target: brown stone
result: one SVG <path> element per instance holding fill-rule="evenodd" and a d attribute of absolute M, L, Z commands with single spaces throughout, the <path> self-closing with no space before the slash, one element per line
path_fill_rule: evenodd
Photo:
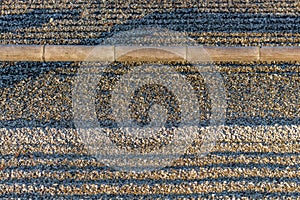
<path fill-rule="evenodd" d="M 0 45 L 0 61 L 42 61 L 43 51 L 43 46 L 41 45 Z"/>
<path fill-rule="evenodd" d="M 259 48 L 257 47 L 188 47 L 187 50 L 187 61 L 192 62 L 204 62 L 213 61 L 211 62 L 218 61 L 255 61 L 259 60 Z"/>
<path fill-rule="evenodd" d="M 46 45 L 45 48 L 45 56 L 44 54 L 45 61 L 114 61 L 114 47 L 112 46 L 91 46 L 59 45 Z"/>
<path fill-rule="evenodd" d="M 300 61 L 300 47 L 262 47 L 260 50 L 260 60 L 269 62 L 272 61 Z"/>
<path fill-rule="evenodd" d="M 186 58 L 186 47 L 141 47 L 121 46 L 119 47 L 115 47 L 115 52 L 117 62 L 118 61 L 147 61 L 151 62 L 160 61 L 184 61 Z"/>

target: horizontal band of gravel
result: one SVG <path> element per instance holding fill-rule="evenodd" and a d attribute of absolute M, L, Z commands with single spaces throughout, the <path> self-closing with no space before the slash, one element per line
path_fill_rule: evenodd
<path fill-rule="evenodd" d="M 185 166 L 190 169 L 194 167 L 200 167 L 208 169 L 220 168 L 223 167 L 227 169 L 239 167 L 251 170 L 255 167 L 256 169 L 273 168 L 280 170 L 292 171 L 299 166 L 300 155 L 296 153 L 288 153 L 280 152 L 282 153 L 266 152 L 252 152 L 217 151 L 222 143 L 218 143 L 213 152 L 204 157 L 197 157 L 192 159 L 189 157 L 178 158 L 173 164 L 172 169 L 177 169 L 179 170 Z M 108 178 L 114 175 L 120 178 L 124 173 L 117 171 L 103 171 L 106 169 L 105 164 L 97 161 L 94 157 L 90 156 L 85 152 L 83 153 L 64 154 L 46 153 L 40 152 L 26 153 L 24 150 L 22 154 L 18 152 L 15 154 L 1 155 L 1 168 L 3 173 L 9 173 L 11 169 L 18 170 L 47 170 L 55 172 L 57 170 L 76 169 L 80 170 L 93 171 L 93 170 L 100 171 L 107 175 L 102 178 Z M 135 175 L 133 172 L 128 178 Z M 149 174 L 148 177 L 154 176 Z M 244 143 L 240 143 L 241 147 Z M 159 172 L 153 172 L 158 174 Z"/>
<path fill-rule="evenodd" d="M 295 197 L 299 194 L 300 186 L 295 182 L 279 182 L 275 181 L 271 182 L 267 181 L 261 181 L 255 179 L 248 182 L 242 180 L 230 181 L 223 180 L 223 181 L 212 183 L 209 180 L 202 183 L 195 182 L 168 183 L 156 184 L 150 187 L 149 185 L 138 185 L 133 183 L 129 185 L 113 185 L 97 183 L 92 184 L 82 183 L 65 185 L 61 185 L 56 183 L 49 183 L 31 184 L 27 185 L 23 184 L 0 184 L 1 194 L 2 195 L 14 193 L 16 195 L 30 193 L 33 197 L 37 195 L 52 195 L 56 197 L 67 195 L 93 195 L 95 198 L 105 194 L 111 194 L 108 196 L 138 195 L 142 195 L 146 198 L 153 195 L 166 195 L 166 197 L 176 195 L 189 195 L 194 194 L 199 197 L 204 194 L 208 194 L 213 193 L 218 194 L 223 192 L 223 194 L 235 192 L 236 193 L 241 192 L 250 193 L 253 198 L 253 195 L 267 192 L 271 196 L 278 196 L 282 197 L 281 193 L 287 195 L 290 193 Z"/>
<path fill-rule="evenodd" d="M 286 125 L 284 126 L 223 126 L 216 137 L 217 144 L 220 145 L 220 149 L 215 149 L 215 151 L 226 151 L 248 152 L 255 151 L 281 153 L 279 152 L 292 153 L 299 153 L 300 145 L 298 142 L 300 139 L 300 125 Z M 69 154 L 74 153 L 80 154 L 80 150 L 84 153 L 83 145 L 79 139 L 78 133 L 74 129 L 58 128 L 46 128 L 31 127 L 27 128 L 0 128 L 1 137 L 0 140 L 2 147 L 0 151 L 0 155 L 9 155 L 17 152 L 30 153 L 35 153 L 39 152 L 60 154 L 67 153 Z M 205 128 L 201 128 L 201 135 L 205 135 L 214 132 L 212 128 L 209 127 Z M 200 142 L 205 139 L 200 137 L 196 140 Z"/>
<path fill-rule="evenodd" d="M 299 7 L 299 2 L 295 0 L 289 0 L 281 1 L 277 0 L 269 1 L 237 1 L 233 0 L 223 1 L 195 1 L 159 2 L 153 1 L 145 3 L 144 2 L 100 1 L 97 0 L 81 2 L 68 0 L 56 2 L 48 1 L 37 1 L 30 3 L 5 1 L 1 4 L 0 11 L 0 21 L 2 25 L 0 28 L 0 44 L 40 44 L 96 45 L 115 34 L 139 27 L 147 27 L 160 26 L 174 31 L 185 32 L 200 44 L 212 46 L 231 46 L 235 45 L 242 46 L 298 46 L 299 42 Z M 256 36 L 259 34 L 264 34 L 259 37 Z"/>
<path fill-rule="evenodd" d="M 0 127 L 4 128 L 31 127 L 47 126 L 52 127 L 72 127 L 72 86 L 77 70 L 79 66 L 75 63 L 51 63 L 27 62 L 19 62 L 15 63 L 1 63 L 0 73 L 1 99 Z M 299 101 L 299 89 L 300 85 L 299 78 L 299 64 L 295 63 L 278 63 L 274 64 L 256 63 L 219 63 L 217 66 L 218 72 L 222 74 L 228 98 L 227 103 L 226 124 L 239 125 L 273 125 L 277 124 L 282 125 L 298 125 L 300 116 Z M 103 92 L 103 100 L 107 99 L 104 94 L 108 95 L 117 77 L 127 72 L 127 64 L 115 63 L 107 69 L 105 81 L 102 82 Z M 202 94 L 202 81 L 201 76 L 189 65 L 178 65 L 175 69 L 185 75 L 190 82 L 194 85 L 197 93 Z M 200 105 L 202 110 L 205 112 L 203 105 Z"/>
<path fill-rule="evenodd" d="M 6 151 L 1 152 L 1 161 L 0 181 L 1 195 L 10 194 L 21 194 L 32 193 L 33 196 L 40 195 L 96 195 L 100 196 L 108 193 L 117 195 L 128 194 L 143 195 L 147 197 L 154 194 L 172 195 L 177 194 L 217 194 L 221 192 L 231 191 L 240 192 L 245 191 L 268 192 L 276 196 L 283 192 L 295 192 L 299 190 L 299 147 L 299 143 L 284 142 L 287 138 L 299 140 L 299 126 L 280 126 L 238 127 L 226 126 L 223 131 L 224 137 L 233 138 L 238 141 L 247 138 L 252 138 L 256 135 L 262 141 L 258 143 L 238 143 L 230 142 L 226 145 L 218 142 L 210 154 L 204 158 L 180 158 L 174 162 L 173 166 L 153 172 L 147 172 L 139 174 L 124 172 L 112 171 L 89 155 L 80 147 L 81 151 L 76 153 L 71 150 L 70 143 L 79 145 L 75 130 L 47 128 L 1 129 L 2 147 L 10 147 L 15 150 L 9 155 L 5 155 Z M 278 138 L 282 137 L 282 144 L 274 143 L 273 139 L 269 137 L 268 131 L 276 132 Z M 53 153 L 47 153 L 48 149 L 44 147 L 42 143 L 49 143 Z M 36 142 L 41 144 L 31 149 L 25 148 Z M 236 134 L 232 136 L 230 130 L 242 135 Z M 277 152 L 276 148 L 281 148 L 287 146 Z M 264 148 L 268 148 L 267 152 L 263 152 Z M 22 141 L 28 144 L 22 146 Z M 263 144 L 270 141 L 269 145 Z"/>

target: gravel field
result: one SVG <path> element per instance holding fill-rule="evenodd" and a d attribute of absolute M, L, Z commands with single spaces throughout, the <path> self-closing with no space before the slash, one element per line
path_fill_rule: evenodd
<path fill-rule="evenodd" d="M 31 4 L 4 0 L 2 4 L 0 19 L 1 26 L 0 33 L 1 43 L 10 44 L 99 44 L 103 38 L 107 37 L 122 30 L 132 29 L 137 26 L 150 25 L 150 26 L 157 25 L 168 28 L 175 31 L 186 32 L 193 38 L 197 40 L 200 44 L 212 46 L 230 46 L 234 45 L 243 46 L 255 45 L 272 46 L 298 46 L 300 42 L 299 36 L 300 10 L 299 2 L 297 0 L 289 1 L 272 0 L 266 1 L 262 0 L 248 1 L 235 0 L 211 1 L 173 1 L 171 3 L 160 1 L 153 1 L 146 3 L 139 1 L 104 1 L 96 0 L 83 2 L 66 0 L 62 1 L 35 1 Z"/>
<path fill-rule="evenodd" d="M 227 98 L 226 119 L 215 145 L 208 154 L 201 157 L 195 155 L 196 149 L 203 142 L 199 136 L 183 156 L 177 159 L 170 165 L 158 170 L 140 173 L 119 171 L 108 167 L 90 154 L 86 146 L 81 140 L 73 122 L 72 97 L 72 86 L 81 63 L 57 62 L 46 63 L 36 62 L 0 62 L 0 152 L 0 198 L 70 199 L 187 199 L 208 198 L 212 199 L 245 198 L 288 198 L 295 199 L 300 197 L 300 90 L 300 63 L 292 62 L 253 63 L 233 62 L 215 62 L 217 71 L 223 77 Z M 113 35 L 122 31 L 151 26 L 159 26 L 184 33 L 201 45 L 216 46 L 300 46 L 300 8 L 299 1 L 260 0 L 218 1 L 174 1 L 170 2 L 154 1 L 90 1 L 86 4 L 81 1 L 62 0 L 58 1 L 32 0 L 31 4 L 27 2 L 5 0 L 0 2 L 0 44 L 115 44 L 126 43 L 126 39 L 118 41 L 108 39 Z M 110 120 L 108 101 L 114 85 L 130 68 L 144 63 L 112 63 L 101 83 L 97 85 L 96 113 L 99 120 Z M 190 82 L 199 99 L 203 100 L 199 105 L 204 134 L 208 131 L 207 120 L 209 119 L 210 107 L 202 77 L 187 63 L 166 63 L 171 65 Z M 141 41 L 137 39 L 136 43 L 154 43 L 150 41 Z M 170 39 L 170 35 L 166 34 L 165 40 Z M 140 116 L 134 116 L 144 123 Z"/>

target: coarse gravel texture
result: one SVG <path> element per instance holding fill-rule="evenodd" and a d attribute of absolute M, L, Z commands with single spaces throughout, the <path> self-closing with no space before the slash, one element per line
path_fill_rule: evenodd
<path fill-rule="evenodd" d="M 94 156 L 89 154 L 87 147 L 81 140 L 74 126 L 72 108 L 72 88 L 80 63 L 58 62 L 45 63 L 37 62 L 0 62 L 0 163 L 0 198 L 77 199 L 185 199 L 210 198 L 223 199 L 236 197 L 255 198 L 300 198 L 300 101 L 300 63 L 292 62 L 253 63 L 231 62 L 215 62 L 217 71 L 222 75 L 227 95 L 227 106 L 225 123 L 215 145 L 209 154 L 200 157 L 194 154 L 195 148 L 188 149 L 187 154 L 177 159 L 170 165 L 152 172 L 137 173 L 117 171 L 98 161 Z M 120 43 L 120 41 L 110 41 L 109 37 L 122 31 L 146 27 L 160 27 L 179 32 L 192 38 L 201 45 L 219 46 L 299 46 L 300 25 L 300 10 L 299 1 L 250 1 L 174 1 L 170 2 L 154 1 L 91 1 L 87 4 L 80 1 L 63 0 L 59 1 L 39 0 L 29 2 L 3 0 L 0 5 L 0 44 L 85 44 Z M 112 63 L 98 87 L 97 116 L 99 120 L 110 118 L 108 101 L 115 82 L 132 67 L 143 63 Z M 205 128 L 210 107 L 203 79 L 188 63 L 167 63 L 175 67 L 191 83 L 200 101 L 201 121 Z M 195 142 L 194 147 L 203 143 L 200 136 Z M 166 34 L 166 40 L 170 39 L 170 35 Z M 145 43 L 152 43 L 151 39 Z"/>
<path fill-rule="evenodd" d="M 27 2 L 23 1 L 17 1 L 1 0 L 0 17 L 0 43 L 7 44 L 99 44 L 103 39 L 121 31 L 133 29 L 137 26 L 161 26 L 175 31 L 186 32 L 200 44 L 212 46 L 230 46 L 234 45 L 243 46 L 255 45 L 270 46 L 299 46 L 300 15 L 300 6 L 298 0 L 270 0 L 266 1 L 262 0 L 251 0 L 189 1 L 162 1 L 158 0 L 149 2 L 137 1 L 102 1 L 98 0 L 80 1 L 67 0 L 53 1 L 48 0 Z"/>
<path fill-rule="evenodd" d="M 1 68 L 1 147 L 1 179 L 0 184 L 2 197 L 28 197 L 48 198 L 52 197 L 71 198 L 154 198 L 241 197 L 299 197 L 300 132 L 299 121 L 299 90 L 300 84 L 299 63 L 285 63 L 271 64 L 217 63 L 218 69 L 225 81 L 225 87 L 228 92 L 228 104 L 226 116 L 226 123 L 216 144 L 209 154 L 203 157 L 194 156 L 190 153 L 178 159 L 171 165 L 159 170 L 137 174 L 132 172 L 120 172 L 107 167 L 88 153 L 87 148 L 80 140 L 72 121 L 71 86 L 78 67 L 77 63 L 32 63 L 25 62 L 3 64 Z M 112 66 L 104 85 L 100 84 L 101 88 L 110 89 L 110 83 L 119 74 L 125 73 L 127 64 L 117 63 Z M 186 64 L 178 64 L 178 69 L 196 86 L 200 88 L 203 83 L 198 74 L 190 70 Z M 98 93 L 109 98 L 108 92 Z M 105 106 L 105 103 L 99 102 L 99 106 Z M 200 94 L 204 91 L 194 89 Z M 21 74 L 28 74 L 27 78 Z"/>

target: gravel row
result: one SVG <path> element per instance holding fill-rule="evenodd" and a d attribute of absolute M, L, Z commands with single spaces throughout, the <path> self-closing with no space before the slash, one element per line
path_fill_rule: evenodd
<path fill-rule="evenodd" d="M 2 62 L 0 70 L 1 81 L 0 88 L 1 116 L 0 143 L 2 147 L 0 151 L 0 185 L 2 197 L 45 198 L 133 198 L 133 194 L 140 198 L 177 198 L 216 197 L 220 198 L 239 197 L 297 197 L 299 189 L 300 138 L 299 115 L 299 63 L 216 63 L 218 72 L 223 76 L 228 99 L 226 125 L 222 129 L 215 145 L 208 155 L 200 157 L 194 155 L 203 141 L 201 137 L 196 140 L 193 146 L 188 149 L 187 154 L 177 159 L 168 167 L 152 172 L 138 173 L 116 171 L 106 166 L 90 154 L 74 127 L 73 123 L 71 90 L 78 67 L 78 63 L 70 63 Z M 98 103 L 103 109 L 109 100 L 109 93 L 118 79 L 132 67 L 140 64 L 116 63 L 111 65 L 98 87 L 100 101 Z M 205 90 L 201 76 L 194 68 L 185 63 L 180 64 L 170 63 L 190 81 L 200 98 Z M 203 112 L 207 112 L 206 102 L 199 105 Z M 98 113 L 100 117 L 106 116 Z"/>
<path fill-rule="evenodd" d="M 38 6 L 40 2 L 33 3 L 32 5 L 22 4 L 15 4 L 8 7 L 9 1 L 2 5 L 0 20 L 1 25 L 0 34 L 0 43 L 5 44 L 74 44 L 95 45 L 100 43 L 111 36 L 121 31 L 126 31 L 138 27 L 149 27 L 158 26 L 175 31 L 184 32 L 194 36 L 197 42 L 203 45 L 216 46 L 231 46 L 235 45 L 242 46 L 256 45 L 263 46 L 276 46 L 281 45 L 294 46 L 298 46 L 299 42 L 299 8 L 296 1 L 252 2 L 234 1 L 232 5 L 228 7 L 228 1 L 213 1 L 209 4 L 193 4 L 190 2 L 178 2 L 177 6 L 165 4 L 145 4 L 132 2 L 128 3 L 122 2 L 96 1 L 85 4 L 68 1 L 55 4 L 51 3 L 44 3 L 42 7 Z M 268 34 L 258 37 L 255 35 L 264 33 Z M 235 8 L 240 11 L 234 11 Z"/>
<path fill-rule="evenodd" d="M 77 137 L 75 129 L 39 128 L 1 129 L 1 151 L 0 168 L 0 181 L 1 195 L 23 195 L 27 193 L 33 197 L 41 195 L 53 195 L 57 197 L 61 195 L 69 198 L 73 195 L 94 195 L 99 198 L 104 194 L 113 194 L 117 196 L 135 194 L 144 197 L 155 194 L 162 195 L 171 194 L 184 195 L 182 194 L 207 195 L 233 192 L 236 196 L 245 190 L 249 193 L 241 196 L 269 193 L 273 196 L 279 195 L 283 190 L 286 194 L 299 192 L 299 155 L 300 149 L 299 142 L 299 126 L 265 126 L 255 127 L 225 126 L 221 138 L 228 138 L 229 142 L 218 141 L 210 154 L 204 157 L 194 157 L 185 156 L 174 161 L 171 166 L 152 172 L 139 173 L 115 171 L 98 162 L 93 156 L 87 153 L 84 146 Z M 235 142 L 231 140 L 232 136 L 237 141 L 243 141 L 248 138 L 259 137 L 258 131 L 264 131 L 263 135 L 259 142 Z M 267 137 L 275 132 L 281 141 L 275 143 Z M 232 131 L 244 134 L 242 135 L 236 134 L 232 135 Z M 288 135 L 289 141 L 285 140 L 285 135 Z M 35 142 L 38 142 L 36 147 Z"/>
<path fill-rule="evenodd" d="M 59 125 L 72 127 L 72 88 L 78 65 L 74 63 L 48 63 L 45 67 L 43 63 L 26 62 L 13 65 L 4 65 L 0 70 L 1 102 L 0 107 L 2 111 L 0 117 L 0 123 L 1 127 L 20 127 L 34 125 L 44 126 L 48 125 L 52 126 Z M 237 63 L 224 65 L 217 64 L 219 71 L 223 77 L 228 100 L 227 100 L 226 123 L 239 125 L 298 124 L 300 115 L 299 98 L 300 77 L 299 76 L 299 64 L 266 64 L 260 63 L 247 64 Z M 101 84 L 98 89 L 98 97 L 102 99 L 97 108 L 101 108 L 100 104 L 109 101 L 108 94 L 112 89 L 112 85 L 117 81 L 119 76 L 125 73 L 128 69 L 124 64 L 117 63 L 110 66 L 114 67 L 104 76 Z M 178 66 L 176 70 L 184 74 L 191 83 L 200 96 L 205 93 L 203 89 L 203 80 L 200 74 L 192 71 L 188 65 Z M 200 109 L 205 113 L 207 103 L 201 101 Z M 106 112 L 98 112 L 98 118 Z"/>

